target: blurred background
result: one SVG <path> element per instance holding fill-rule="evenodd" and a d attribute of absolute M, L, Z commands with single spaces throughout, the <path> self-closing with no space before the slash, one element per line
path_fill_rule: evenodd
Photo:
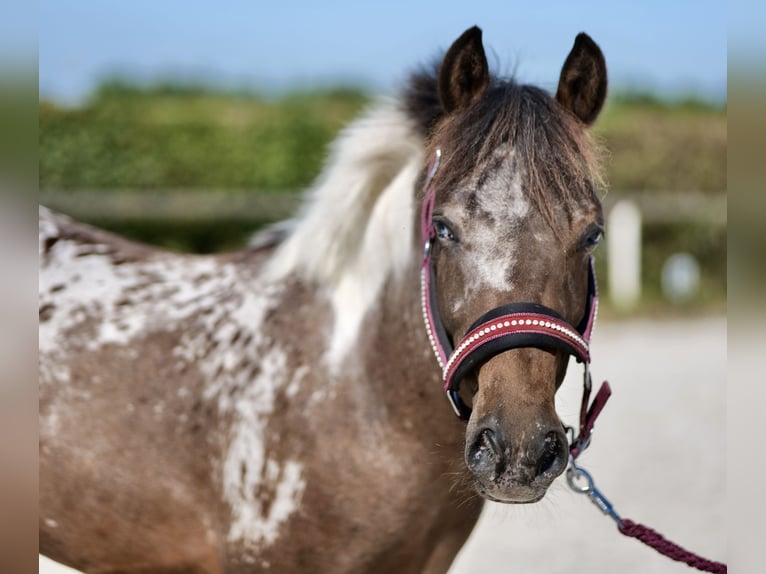
<path fill-rule="evenodd" d="M 39 180 L 42 203 L 81 219 L 142 240 L 182 251 L 209 252 L 240 247 L 256 227 L 288 216 L 321 168 L 329 141 L 378 94 L 395 94 L 411 69 L 434 58 L 470 25 L 480 24 L 494 70 L 555 91 L 559 70 L 577 32 L 585 30 L 603 47 L 610 73 L 610 98 L 594 132 L 608 149 L 606 209 L 624 219 L 608 228 L 608 242 L 598 258 L 608 313 L 721 312 L 726 289 L 726 3 L 718 1 L 663 3 L 659 1 L 617 6 L 609 2 L 588 2 L 585 8 L 555 1 L 538 8 L 527 3 L 487 2 L 468 7 L 459 2 L 414 3 L 394 1 L 376 7 L 335 0 L 316 5 L 290 1 L 273 5 L 252 2 L 206 3 L 136 1 L 118 6 L 91 0 L 70 3 L 41 2 L 39 54 Z"/>
<path fill-rule="evenodd" d="M 86 221 L 176 251 L 209 252 L 239 248 L 258 227 L 290 215 L 321 168 L 330 140 L 377 95 L 395 94 L 411 70 L 441 53 L 467 26 L 480 25 L 492 69 L 555 92 L 559 71 L 577 33 L 586 30 L 604 50 L 610 75 L 610 98 L 593 132 L 607 149 L 607 239 L 596 254 L 604 323 L 596 330 L 597 377 L 610 377 L 617 394 L 599 423 L 607 432 L 588 456 L 588 468 L 597 470 L 600 484 L 629 515 L 718 560 L 725 559 L 725 398 L 727 259 L 727 3 L 720 0 L 627 3 L 603 2 L 409 2 L 365 3 L 337 0 L 319 3 L 231 1 L 227 3 L 135 0 L 129 3 L 40 1 L 39 6 L 39 202 Z M 679 567 L 631 541 L 616 543 L 612 524 L 560 485 L 538 506 L 510 509 L 491 504 L 451 572 L 478 574 L 512 562 L 517 572 L 677 572 Z M 751 195 L 736 210 L 750 225 L 739 228 L 744 275 L 762 272 L 745 254 L 762 253 L 762 218 L 749 201 L 764 181 L 762 175 L 741 181 Z M 757 109 L 764 91 L 745 56 L 739 59 L 746 111 Z M 742 36 L 730 44 L 744 55 L 764 39 L 750 10 L 741 21 Z M 577 415 L 579 381 L 568 381 L 557 405 L 564 417 Z M 758 132 L 756 128 L 740 160 L 748 166 L 761 166 Z M 743 115 L 745 124 L 764 123 L 762 111 Z M 55 566 L 43 561 L 41 572 L 52 572 Z"/>

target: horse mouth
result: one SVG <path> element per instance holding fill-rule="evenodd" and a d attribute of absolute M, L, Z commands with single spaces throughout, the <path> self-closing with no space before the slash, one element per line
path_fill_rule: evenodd
<path fill-rule="evenodd" d="M 530 504 L 538 502 L 544 498 L 549 488 L 560 472 L 544 472 L 532 478 L 520 474 L 506 468 L 506 471 L 492 476 L 473 476 L 474 488 L 478 494 L 488 500 L 506 504 Z"/>
<path fill-rule="evenodd" d="M 494 502 L 506 504 L 530 504 L 538 502 L 543 499 L 547 491 L 546 486 L 540 489 L 531 487 L 527 487 L 522 489 L 513 489 L 504 492 L 502 489 L 496 488 L 489 489 L 477 482 L 475 486 L 477 493 L 486 499 Z"/>

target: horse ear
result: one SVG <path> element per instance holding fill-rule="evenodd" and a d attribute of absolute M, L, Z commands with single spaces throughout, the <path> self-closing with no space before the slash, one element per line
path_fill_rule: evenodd
<path fill-rule="evenodd" d="M 482 30 L 475 25 L 463 33 L 453 44 L 447 52 L 441 64 L 438 76 L 438 88 L 439 98 L 445 111 L 449 113 L 456 109 L 466 106 L 480 97 L 486 90 L 489 85 L 489 73 L 487 60 L 482 43 Z"/>
<path fill-rule="evenodd" d="M 576 37 L 573 47 L 562 68 L 556 95 L 557 101 L 587 125 L 592 124 L 596 119 L 606 98 L 607 86 L 607 72 L 604 56 L 597 44 L 586 33 L 580 33 Z"/>

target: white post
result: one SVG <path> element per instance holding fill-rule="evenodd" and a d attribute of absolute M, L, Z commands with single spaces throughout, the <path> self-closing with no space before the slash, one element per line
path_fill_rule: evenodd
<path fill-rule="evenodd" d="M 615 205 L 610 212 L 607 227 L 607 262 L 608 280 L 610 299 L 615 306 L 622 309 L 627 309 L 635 305 L 639 301 L 641 290 L 641 213 L 636 204 L 628 200 L 622 200 Z"/>

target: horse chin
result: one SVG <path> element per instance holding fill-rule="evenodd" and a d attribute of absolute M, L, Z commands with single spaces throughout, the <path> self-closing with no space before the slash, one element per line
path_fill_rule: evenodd
<path fill-rule="evenodd" d="M 531 498 L 520 498 L 512 497 L 508 498 L 498 493 L 492 494 L 481 488 L 476 489 L 482 497 L 490 501 L 506 504 L 530 504 L 538 502 L 543 499 L 546 493 L 545 491 L 536 495 L 531 495 Z"/>

